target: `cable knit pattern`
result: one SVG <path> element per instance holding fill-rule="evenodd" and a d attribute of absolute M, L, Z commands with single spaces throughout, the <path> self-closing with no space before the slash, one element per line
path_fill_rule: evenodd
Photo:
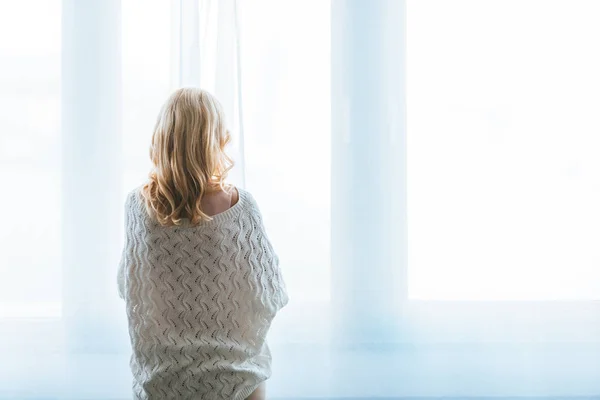
<path fill-rule="evenodd" d="M 213 220 L 193 226 L 186 219 L 181 226 L 164 227 L 147 215 L 139 187 L 128 195 L 126 203 L 126 240 L 119 268 L 118 281 L 119 295 L 125 299 L 132 348 L 131 365 L 133 376 L 134 399 L 244 399 L 271 375 L 271 355 L 265 338 L 273 317 L 289 300 L 279 267 L 279 261 L 267 237 L 259 209 L 251 194 L 239 188 L 239 201 L 228 210 L 215 216 Z"/>

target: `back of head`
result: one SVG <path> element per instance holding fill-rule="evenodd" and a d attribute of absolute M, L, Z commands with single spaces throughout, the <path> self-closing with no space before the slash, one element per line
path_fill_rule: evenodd
<path fill-rule="evenodd" d="M 206 193 L 218 190 L 223 190 L 228 172 L 233 167 L 233 162 L 225 152 L 225 146 L 230 142 L 230 134 L 226 128 L 222 107 L 215 97 L 203 90 L 196 88 L 182 88 L 175 91 L 163 105 L 154 130 L 150 152 L 153 168 L 149 176 L 149 180 L 144 186 L 142 191 L 147 211 L 163 225 L 179 225 L 184 217 L 194 224 L 211 219 L 200 207 L 202 198 Z"/>

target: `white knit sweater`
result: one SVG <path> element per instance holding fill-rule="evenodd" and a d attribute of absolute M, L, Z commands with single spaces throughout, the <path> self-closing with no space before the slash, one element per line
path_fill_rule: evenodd
<path fill-rule="evenodd" d="M 212 221 L 193 226 L 186 219 L 181 226 L 166 227 L 160 225 L 147 215 L 139 187 L 129 194 L 126 203 L 126 238 L 118 274 L 119 295 L 125 299 L 132 353 L 130 364 L 133 375 L 134 399 L 244 399 L 271 375 L 271 356 L 265 337 L 274 316 L 289 300 L 279 267 L 279 261 L 265 232 L 260 211 L 251 194 L 239 188 L 239 201 L 228 210 L 213 217 Z"/>

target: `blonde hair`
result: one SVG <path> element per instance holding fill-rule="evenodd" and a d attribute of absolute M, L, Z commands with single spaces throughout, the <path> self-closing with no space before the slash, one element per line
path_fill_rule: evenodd
<path fill-rule="evenodd" d="M 233 166 L 233 161 L 224 151 L 231 138 L 229 132 L 226 128 L 222 107 L 216 98 L 206 91 L 195 88 L 182 88 L 175 91 L 168 99 L 161 109 L 154 131 L 150 151 L 150 157 L 154 166 L 149 175 L 149 181 L 143 186 L 142 193 L 148 213 L 154 217 L 163 225 L 180 225 L 183 218 L 189 219 L 194 224 L 213 219 L 208 215 L 201 210 L 201 200 L 206 193 L 221 190 L 227 191 L 230 187 L 225 185 L 228 172 Z"/>

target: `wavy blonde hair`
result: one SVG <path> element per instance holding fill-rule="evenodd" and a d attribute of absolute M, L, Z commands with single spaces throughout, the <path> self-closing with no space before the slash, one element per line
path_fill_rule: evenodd
<path fill-rule="evenodd" d="M 233 160 L 225 153 L 225 147 L 231 141 L 230 132 L 226 129 L 222 107 L 216 98 L 206 91 L 196 88 L 182 88 L 175 91 L 168 99 L 161 109 L 153 134 L 150 155 L 153 165 L 148 182 L 143 186 L 142 193 L 148 213 L 154 217 L 163 225 L 180 225 L 183 218 L 190 220 L 194 224 L 213 219 L 208 215 L 201 210 L 201 200 L 206 193 L 222 190 L 228 191 L 232 186 L 224 184 L 229 171 L 233 166 Z"/>

